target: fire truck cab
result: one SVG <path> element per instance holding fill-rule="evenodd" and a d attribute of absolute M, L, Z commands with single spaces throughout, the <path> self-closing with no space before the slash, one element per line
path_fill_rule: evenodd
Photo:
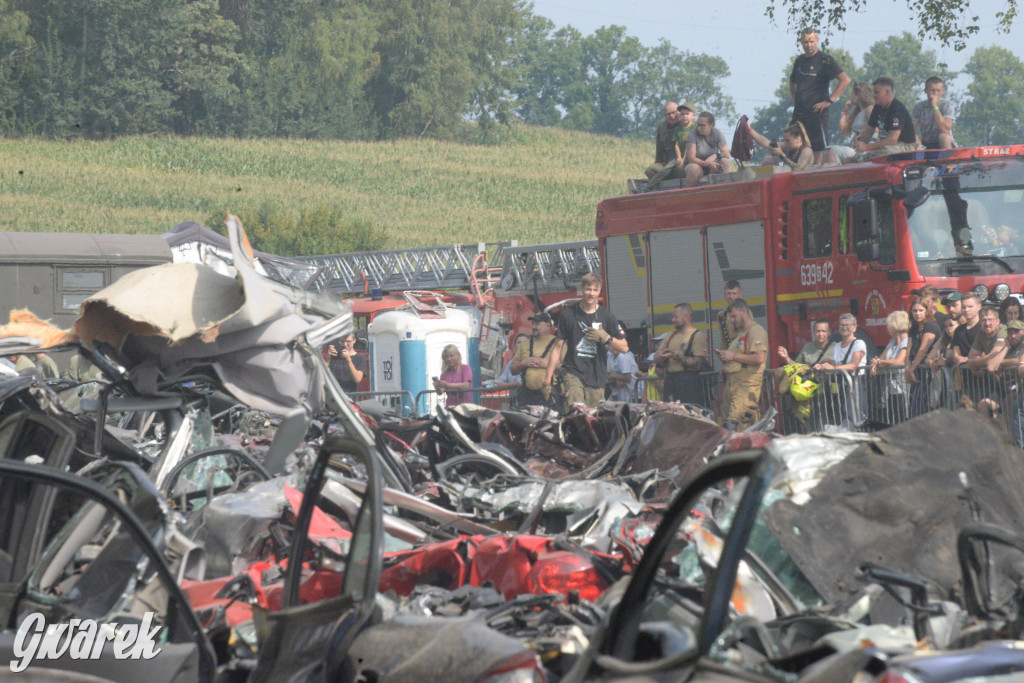
<path fill-rule="evenodd" d="M 670 330 L 673 305 L 685 301 L 694 307 L 694 324 L 707 331 L 715 348 L 721 345 L 716 313 L 726 306 L 722 289 L 729 280 L 737 280 L 757 320 L 768 329 L 772 353 L 779 344 L 796 351 L 811 339 L 811 322 L 826 317 L 835 329 L 839 314 L 850 311 L 880 347 L 887 342 L 886 317 L 891 311 L 907 309 L 918 289 L 930 282 L 941 291 L 974 291 L 994 303 L 1024 292 L 1024 145 L 907 152 L 856 164 L 790 172 L 779 167 L 746 168 L 747 178 L 681 189 L 613 197 L 599 203 L 596 222 L 608 305 L 642 347 L 650 337 Z"/>

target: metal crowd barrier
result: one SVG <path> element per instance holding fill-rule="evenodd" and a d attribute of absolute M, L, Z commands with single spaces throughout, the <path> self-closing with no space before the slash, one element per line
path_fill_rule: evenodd
<path fill-rule="evenodd" d="M 455 393 L 472 393 L 471 402 L 495 410 L 505 410 L 515 406 L 516 390 L 499 390 L 482 386 L 475 386 Z M 433 389 L 419 391 L 411 402 L 411 413 L 423 415 L 434 413 L 442 394 Z"/>
<path fill-rule="evenodd" d="M 356 402 L 364 400 L 373 399 L 377 400 L 386 407 L 394 411 L 401 416 L 407 416 L 412 413 L 413 399 L 412 393 L 408 391 L 372 391 L 368 392 L 351 392 L 346 394 L 352 402 Z"/>
<path fill-rule="evenodd" d="M 770 370 L 765 373 L 760 407 L 763 413 L 770 406 L 775 407 L 779 414 L 775 424 L 782 434 L 809 433 L 821 431 L 830 426 L 853 430 L 861 428 L 865 421 L 865 407 L 867 403 L 865 375 L 860 372 L 852 373 L 843 370 L 815 371 L 805 376 L 817 385 L 810 397 L 805 400 L 796 400 L 783 376 L 775 370 Z"/>
<path fill-rule="evenodd" d="M 1022 381 L 1015 365 L 995 372 L 972 371 L 965 365 L 935 370 L 923 364 L 909 377 L 903 366 L 880 368 L 872 376 L 868 367 L 852 372 L 840 370 L 815 371 L 811 377 L 818 387 L 807 401 L 797 401 L 782 376 L 776 369 L 765 371 L 759 407 L 762 415 L 772 406 L 778 411 L 777 430 L 783 434 L 812 433 L 832 426 L 847 430 L 877 431 L 936 409 L 953 409 L 962 404 L 993 416 L 997 424 L 1020 445 L 1024 444 L 1024 395 L 1019 390 Z M 356 392 L 348 395 L 354 400 L 375 398 L 403 415 L 432 413 L 436 408 L 439 393 L 431 389 L 413 395 L 407 391 L 379 392 Z M 482 386 L 467 389 L 475 403 L 498 410 L 515 407 L 515 390 L 498 391 Z M 720 415 L 719 400 L 723 382 L 721 372 L 715 370 L 700 374 L 704 409 L 714 416 Z M 662 399 L 663 378 L 646 375 L 636 378 L 632 399 L 639 404 Z M 653 398 L 652 388 L 657 390 L 657 399 Z"/>
<path fill-rule="evenodd" d="M 937 409 L 971 408 L 988 415 L 1019 445 L 1024 444 L 1024 397 L 1019 390 L 1022 381 L 1015 365 L 995 372 L 970 370 L 965 364 L 957 367 L 933 369 L 922 365 L 909 377 L 902 366 L 878 369 L 873 376 L 867 368 L 852 373 L 841 371 L 815 371 L 811 377 L 819 385 L 809 400 L 797 402 L 775 370 L 766 372 L 762 393 L 761 409 L 774 405 L 780 412 L 779 431 L 786 434 L 819 431 L 830 425 L 861 431 L 877 431 Z"/>
<path fill-rule="evenodd" d="M 986 370 L 974 371 L 965 364 L 952 369 L 949 387 L 952 405 L 975 409 L 981 413 L 992 416 L 995 422 L 1011 436 L 1018 445 L 1024 444 L 1024 435 L 1022 435 L 1022 397 L 1019 388 L 1021 380 L 1016 364 L 990 373 Z"/>

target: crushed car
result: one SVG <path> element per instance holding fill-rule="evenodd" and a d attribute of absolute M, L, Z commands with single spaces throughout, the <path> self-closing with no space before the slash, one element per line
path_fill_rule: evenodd
<path fill-rule="evenodd" d="M 24 376 L 0 382 L 0 500 L 7 514 L 0 545 L 6 614 L 0 641 L 12 664 L 49 679 L 286 681 L 315 679 L 512 681 L 659 680 L 845 681 L 986 678 L 1024 670 L 1024 650 L 1019 649 L 1024 461 L 978 415 L 938 411 L 878 434 L 835 434 L 779 438 L 760 430 L 734 435 L 686 408 L 608 405 L 602 410 L 551 418 L 465 407 L 410 421 L 350 403 L 317 350 L 352 325 L 344 307 L 256 274 L 241 226 L 229 221 L 234 277 L 200 267 L 143 271 L 88 300 L 69 340 L 100 371 L 87 394 L 74 387 L 75 407 L 43 381 Z M 156 312 L 143 300 L 170 292 L 187 300 Z M 66 635 L 65 641 L 43 641 L 40 624 Z"/>

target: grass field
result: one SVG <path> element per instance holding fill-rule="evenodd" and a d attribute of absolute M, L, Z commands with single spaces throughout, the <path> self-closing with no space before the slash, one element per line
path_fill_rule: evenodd
<path fill-rule="evenodd" d="M 288 212 L 315 205 L 337 207 L 354 220 L 368 221 L 386 236 L 385 248 L 518 239 L 522 245 L 593 238 L 596 203 L 604 197 L 624 193 L 626 178 L 637 177 L 653 156 L 653 144 L 573 132 L 521 126 L 510 132 L 499 146 L 477 146 L 418 140 L 370 143 L 291 140 L 237 140 L 198 138 L 140 137 L 101 141 L 0 140 L 0 229 L 17 231 L 161 233 L 186 220 L 200 221 L 222 232 L 224 213 L 251 214 L 268 203 Z"/>

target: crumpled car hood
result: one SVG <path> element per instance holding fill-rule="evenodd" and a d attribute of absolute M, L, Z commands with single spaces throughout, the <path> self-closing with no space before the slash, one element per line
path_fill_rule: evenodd
<path fill-rule="evenodd" d="M 928 580 L 949 592 L 961 579 L 956 550 L 957 532 L 974 521 L 959 481 L 960 472 L 966 473 L 985 521 L 1011 529 L 1020 529 L 1024 523 L 1024 461 L 1018 448 L 1010 444 L 976 412 L 938 410 L 880 433 L 829 468 L 803 505 L 790 500 L 777 500 L 763 515 L 773 535 L 820 594 L 830 603 L 840 602 L 863 586 L 856 569 L 865 561 Z"/>
<path fill-rule="evenodd" d="M 85 301 L 73 329 L 83 343 L 106 342 L 119 351 L 128 365 L 129 380 L 142 395 L 159 395 L 159 383 L 174 381 L 207 370 L 214 372 L 224 388 L 239 400 L 256 409 L 282 414 L 305 404 L 314 410 L 323 406 L 321 370 L 294 341 L 320 322 L 316 317 L 300 315 L 293 304 L 280 295 L 254 270 L 252 249 L 238 221 L 229 219 L 228 226 L 237 278 L 227 277 L 206 266 L 194 264 L 167 264 L 131 272 Z"/>

